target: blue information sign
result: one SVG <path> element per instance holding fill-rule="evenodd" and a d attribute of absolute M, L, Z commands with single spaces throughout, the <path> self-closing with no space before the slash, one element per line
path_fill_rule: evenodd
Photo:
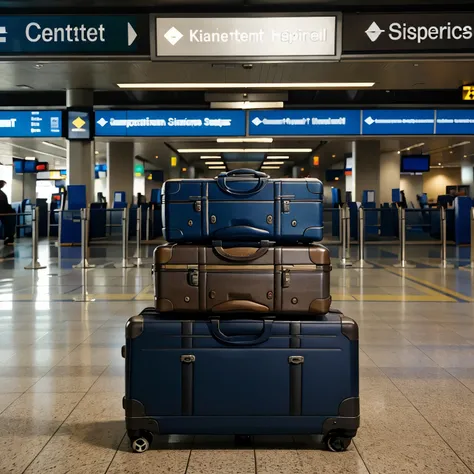
<path fill-rule="evenodd" d="M 0 111 L 0 137 L 62 137 L 62 119 L 61 111 L 51 111 Z"/>
<path fill-rule="evenodd" d="M 435 114 L 434 110 L 398 109 L 393 110 L 364 110 L 362 117 L 362 135 L 369 135 L 434 135 L 434 126 Z"/>
<path fill-rule="evenodd" d="M 244 136 L 246 127 L 245 112 L 241 110 L 204 110 L 190 111 L 176 110 L 172 111 L 156 110 L 131 110 L 127 111 L 95 111 L 96 136 L 121 136 L 140 137 L 151 136 L 170 137 L 174 136 L 187 137 L 203 137 Z"/>
<path fill-rule="evenodd" d="M 127 15 L 34 15 L 24 16 L 17 15 L 13 16 L 0 16 L 0 56 L 19 55 L 79 55 L 83 54 L 92 55 L 124 55 L 149 54 L 149 29 L 147 16 Z"/>
<path fill-rule="evenodd" d="M 249 135 L 270 136 L 280 136 L 311 135 L 324 136 L 329 135 L 333 136 L 352 135 L 360 135 L 360 110 L 268 110 L 266 111 L 250 111 L 249 116 Z"/>
<path fill-rule="evenodd" d="M 436 127 L 436 134 L 443 135 L 474 135 L 474 110 L 437 110 Z"/>

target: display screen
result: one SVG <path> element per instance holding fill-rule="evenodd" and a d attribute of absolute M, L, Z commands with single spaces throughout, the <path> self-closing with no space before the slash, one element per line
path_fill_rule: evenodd
<path fill-rule="evenodd" d="M 401 172 L 408 173 L 422 172 L 426 172 L 430 171 L 430 155 L 417 155 L 415 156 L 406 156 L 401 158 Z"/>
<path fill-rule="evenodd" d="M 36 171 L 37 161 L 31 160 L 26 160 L 24 163 L 24 173 L 36 173 Z"/>
<path fill-rule="evenodd" d="M 69 110 L 67 112 L 67 139 L 72 140 L 92 140 L 91 123 L 91 111 Z"/>
<path fill-rule="evenodd" d="M 16 174 L 20 174 L 24 173 L 24 161 L 22 160 L 18 160 L 14 159 L 13 162 L 14 171 Z"/>

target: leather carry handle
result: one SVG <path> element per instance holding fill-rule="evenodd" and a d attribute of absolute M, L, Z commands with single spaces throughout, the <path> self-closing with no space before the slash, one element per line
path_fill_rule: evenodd
<path fill-rule="evenodd" d="M 210 310 L 213 312 L 218 312 L 241 311 L 267 312 L 269 312 L 269 308 L 267 306 L 248 300 L 231 300 L 219 304 L 215 306 Z"/>
<path fill-rule="evenodd" d="M 258 259 L 262 257 L 268 252 L 269 248 L 267 247 L 262 247 L 257 249 L 244 247 L 235 249 L 232 251 L 225 250 L 222 246 L 219 245 L 214 247 L 215 252 L 220 256 L 225 259 L 230 261 L 239 262 L 249 262 Z"/>
<path fill-rule="evenodd" d="M 263 328 L 261 333 L 253 337 L 241 336 L 227 336 L 222 332 L 220 327 L 220 323 L 218 319 L 210 320 L 210 327 L 212 336 L 218 341 L 222 343 L 227 345 L 238 346 L 249 346 L 258 345 L 263 343 L 267 341 L 270 337 L 272 333 L 272 328 L 273 320 L 263 320 Z"/>
<path fill-rule="evenodd" d="M 250 169 L 243 169 L 245 168 L 222 173 L 217 177 L 217 183 L 220 189 L 225 192 L 232 195 L 248 196 L 256 193 L 260 191 L 268 182 L 269 176 L 265 173 Z M 251 176 L 258 179 L 258 181 L 255 187 L 247 191 L 239 191 L 231 188 L 227 183 L 227 177 L 240 177 Z"/>

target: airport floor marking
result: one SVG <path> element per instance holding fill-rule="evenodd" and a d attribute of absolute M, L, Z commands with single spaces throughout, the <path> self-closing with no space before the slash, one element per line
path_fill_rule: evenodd
<path fill-rule="evenodd" d="M 447 288 L 425 280 L 416 277 L 411 274 L 407 273 L 407 270 L 399 270 L 394 268 L 390 268 L 386 267 L 385 270 L 390 273 L 397 275 L 408 280 L 419 284 L 423 286 L 428 289 L 434 290 L 440 294 L 454 298 L 460 302 L 474 302 L 474 298 L 468 296 Z"/>

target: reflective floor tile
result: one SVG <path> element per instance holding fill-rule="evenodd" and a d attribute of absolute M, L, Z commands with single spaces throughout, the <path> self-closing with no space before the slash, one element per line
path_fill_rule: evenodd
<path fill-rule="evenodd" d="M 26 348 L 21 348 L 10 358 L 3 363 L 4 366 L 15 367 L 52 367 L 64 358 L 71 350 L 69 347 L 63 348 L 37 348 L 33 346 L 29 346 Z"/>
<path fill-rule="evenodd" d="M 56 366 L 36 383 L 30 387 L 29 391 L 38 392 L 53 392 L 57 393 L 64 392 L 79 392 L 86 393 L 92 386 L 104 371 L 107 366 L 81 366 L 77 367 L 71 366 Z"/>
<path fill-rule="evenodd" d="M 190 451 L 186 449 L 176 449 L 172 450 L 166 449 L 158 449 L 154 446 L 149 451 L 142 455 L 131 452 L 129 438 L 125 437 L 122 442 L 119 449 L 114 458 L 106 474 L 142 474 L 146 473 L 161 474 L 185 474 L 187 469 L 190 455 Z"/>
<path fill-rule="evenodd" d="M 322 450 L 298 450 L 298 454 L 302 464 L 304 474 L 370 474 L 360 456 L 352 444 L 346 453 L 334 453 Z M 292 470 L 287 473 L 291 474 Z"/>
<path fill-rule="evenodd" d="M 119 345 L 112 347 L 108 346 L 104 347 L 86 344 L 82 344 L 75 349 L 59 361 L 58 365 L 63 366 L 63 365 L 76 366 L 86 365 L 90 366 L 116 364 L 123 364 L 123 360 L 121 357 L 121 349 Z"/>
<path fill-rule="evenodd" d="M 53 473 L 62 474 L 66 472 L 75 472 L 75 468 L 82 468 L 89 465 L 91 469 L 111 462 L 125 434 L 125 426 L 120 396 L 109 394 L 91 394 L 85 396 L 56 433 L 47 445 L 26 471 L 28 474 L 35 473 Z"/>
<path fill-rule="evenodd" d="M 255 449 L 256 467 L 256 472 L 259 474 L 301 474 L 305 473 L 303 461 L 299 456 L 297 450 L 280 449 L 282 450 L 276 449 L 267 450 Z"/>
<path fill-rule="evenodd" d="M 461 368 L 455 367 L 453 368 L 446 368 L 447 371 L 458 379 L 462 383 L 467 387 L 474 393 L 474 368 Z"/>
<path fill-rule="evenodd" d="M 65 419 L 75 407 L 83 394 L 33 394 L 23 394 L 7 408 L 0 416 L 0 472 L 19 474 L 23 472 L 43 448 Z"/>
<path fill-rule="evenodd" d="M 21 393 L 0 393 L 0 413 L 1 413 L 6 409 L 18 398 L 23 394 Z"/>
<path fill-rule="evenodd" d="M 382 367 L 436 367 L 437 363 L 431 359 L 415 346 L 393 346 L 371 345 L 361 345 L 362 350 L 368 355 L 377 366 Z"/>
<path fill-rule="evenodd" d="M 240 450 L 236 449 L 230 450 L 213 449 L 209 450 L 201 449 L 193 449 L 189 459 L 189 463 L 186 474 L 255 474 L 255 458 L 253 449 L 245 450 Z"/>
<path fill-rule="evenodd" d="M 103 372 L 95 382 L 90 389 L 90 392 L 108 392 L 123 393 L 125 389 L 125 364 L 123 363 L 122 365 L 110 366 Z"/>
<path fill-rule="evenodd" d="M 443 346 L 439 347 L 430 345 L 419 345 L 421 350 L 441 367 L 448 368 L 452 367 L 469 368 L 474 368 L 474 346 Z"/>

